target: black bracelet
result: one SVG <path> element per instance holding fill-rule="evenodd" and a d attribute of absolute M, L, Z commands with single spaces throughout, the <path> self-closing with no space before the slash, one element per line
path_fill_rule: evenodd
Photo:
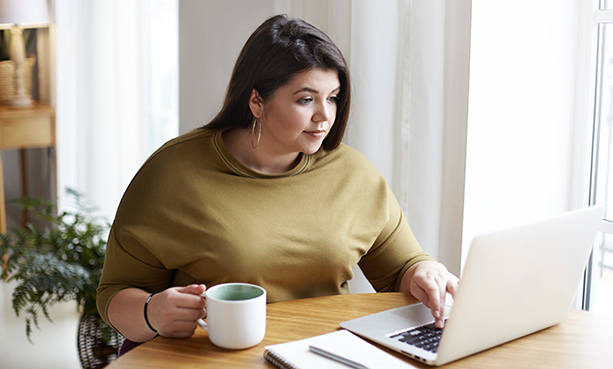
<path fill-rule="evenodd" d="M 153 328 L 150 323 L 148 319 L 147 312 L 148 304 L 151 299 L 155 293 L 151 293 L 148 297 L 144 305 L 144 317 L 147 325 L 153 332 L 158 333 L 158 331 Z"/>

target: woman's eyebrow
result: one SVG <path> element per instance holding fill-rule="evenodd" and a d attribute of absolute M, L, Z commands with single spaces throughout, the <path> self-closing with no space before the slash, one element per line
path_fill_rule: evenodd
<path fill-rule="evenodd" d="M 319 91 L 313 88 L 309 87 L 304 87 L 294 92 L 293 95 L 295 95 L 304 92 L 308 92 L 316 94 L 320 93 L 319 92 Z M 341 87 L 340 86 L 335 89 L 330 92 L 333 93 L 340 91 Z"/>

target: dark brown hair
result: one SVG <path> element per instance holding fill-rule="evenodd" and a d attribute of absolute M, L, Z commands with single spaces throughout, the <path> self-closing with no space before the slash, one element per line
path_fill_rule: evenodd
<path fill-rule="evenodd" d="M 341 52 L 325 33 L 304 21 L 282 15 L 278 15 L 270 18 L 260 25 L 249 38 L 243 47 L 236 62 L 227 90 L 223 106 L 217 116 L 203 128 L 214 128 L 212 129 L 247 128 L 252 124 L 253 118 L 248 102 L 253 88 L 265 102 L 281 87 L 287 84 L 297 74 L 316 68 L 337 71 L 341 87 L 337 100 L 337 111 L 334 125 L 323 143 L 324 150 L 332 150 L 340 144 L 345 131 L 349 114 L 351 86 L 349 72 L 344 58 Z"/>

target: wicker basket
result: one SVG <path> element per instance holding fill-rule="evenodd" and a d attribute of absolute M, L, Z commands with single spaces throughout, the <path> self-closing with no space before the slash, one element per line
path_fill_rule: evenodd
<path fill-rule="evenodd" d="M 15 68 L 13 61 L 9 60 L 0 61 L 0 104 L 6 104 L 12 101 L 15 92 L 14 83 Z M 35 55 L 29 55 L 26 59 L 22 68 L 21 71 L 24 77 L 25 86 L 27 94 L 31 94 L 32 87 L 32 72 L 36 59 Z"/>
<path fill-rule="evenodd" d="M 108 326 L 101 318 L 98 314 L 83 314 L 79 322 L 77 341 L 78 351 L 81 364 L 84 369 L 98 369 L 103 368 L 118 357 L 119 350 L 124 341 L 124 337 Z"/>

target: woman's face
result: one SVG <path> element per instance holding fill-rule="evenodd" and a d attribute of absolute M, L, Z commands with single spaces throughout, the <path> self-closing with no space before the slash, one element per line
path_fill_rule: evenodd
<path fill-rule="evenodd" d="M 337 109 L 337 97 L 340 92 L 340 83 L 336 70 L 325 70 L 317 68 L 298 74 L 287 84 L 278 89 L 271 98 L 262 104 L 259 116 L 254 114 L 260 121 L 262 125 L 261 141 L 259 145 L 266 145 L 267 149 L 279 155 L 285 155 L 302 152 L 308 154 L 315 153 L 321 146 L 323 141 L 330 131 L 335 121 Z"/>

